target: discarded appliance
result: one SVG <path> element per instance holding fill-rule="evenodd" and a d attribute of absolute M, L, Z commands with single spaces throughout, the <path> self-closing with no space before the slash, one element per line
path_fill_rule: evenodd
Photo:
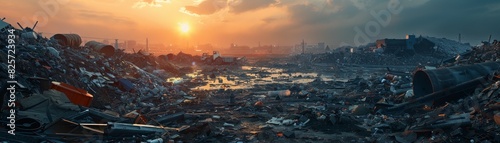
<path fill-rule="evenodd" d="M 79 35 L 75 34 L 55 34 L 52 38 L 57 40 L 60 45 L 64 46 L 73 47 L 73 48 L 78 47 L 81 45 L 82 41 L 81 37 Z"/>
<path fill-rule="evenodd" d="M 95 41 L 90 41 L 86 43 L 85 46 L 93 49 L 96 51 L 103 53 L 105 56 L 109 57 L 114 55 L 115 51 L 115 47 L 111 46 L 112 45 L 108 45 Z"/>
<path fill-rule="evenodd" d="M 69 100 L 73 103 L 77 105 L 86 106 L 84 107 L 89 107 L 92 101 L 93 97 L 93 95 L 92 95 L 85 90 L 72 86 L 71 85 L 59 82 L 54 82 L 53 80 L 51 87 L 51 88 L 59 91 L 65 93 Z"/>
<path fill-rule="evenodd" d="M 428 94 L 455 86 L 461 83 L 467 82 L 474 79 L 478 77 L 484 76 L 489 74 L 496 70 L 500 69 L 500 62 L 488 62 L 484 63 L 464 66 L 458 66 L 449 68 L 445 68 L 432 70 L 420 70 L 415 73 L 413 77 L 413 89 L 415 97 L 420 97 Z M 480 82 L 470 83 L 470 86 L 464 86 L 464 88 L 474 89 L 476 86 Z"/>

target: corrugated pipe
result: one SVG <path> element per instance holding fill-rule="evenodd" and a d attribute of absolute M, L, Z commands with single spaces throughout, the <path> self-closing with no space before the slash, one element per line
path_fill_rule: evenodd
<path fill-rule="evenodd" d="M 413 86 L 414 96 L 418 97 L 426 95 L 445 89 L 455 86 L 462 83 L 470 81 L 479 77 L 485 76 L 490 74 L 500 69 L 500 62 L 484 62 L 486 63 L 474 64 L 475 65 L 458 66 L 447 68 L 428 70 L 420 70 L 415 73 L 413 77 Z M 467 88 L 475 89 L 478 83 L 477 84 L 468 86 Z"/>

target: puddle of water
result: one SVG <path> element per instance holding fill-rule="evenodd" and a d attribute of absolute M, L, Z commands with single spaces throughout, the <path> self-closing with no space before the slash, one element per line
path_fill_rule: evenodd
<path fill-rule="evenodd" d="M 196 78 L 203 77 L 203 74 L 201 74 L 202 70 L 197 70 L 192 73 L 191 73 L 184 75 L 190 78 Z"/>
<path fill-rule="evenodd" d="M 184 78 L 176 77 L 172 77 L 167 79 L 166 80 L 166 81 L 175 85 L 179 84 L 185 81 L 185 79 Z"/>
<path fill-rule="evenodd" d="M 213 79 L 206 80 L 207 84 L 193 88 L 191 90 L 207 90 L 230 89 L 248 89 L 252 88 L 256 85 L 275 84 L 302 84 L 309 83 L 313 81 L 317 78 L 318 74 L 313 72 L 311 73 L 295 72 L 289 73 L 283 69 L 264 67 L 259 67 L 243 66 L 242 69 L 246 76 L 237 77 L 239 76 L 219 76 Z M 325 81 L 332 81 L 334 76 L 327 76 L 321 75 L 320 78 Z M 200 77 L 200 75 L 194 74 L 198 76 L 187 76 L 190 77 Z"/>

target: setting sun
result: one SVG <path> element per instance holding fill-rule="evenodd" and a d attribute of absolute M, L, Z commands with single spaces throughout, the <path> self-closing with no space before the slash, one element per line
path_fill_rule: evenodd
<path fill-rule="evenodd" d="M 190 27 L 188 23 L 180 23 L 179 26 L 181 32 L 184 33 L 188 33 L 190 29 Z"/>

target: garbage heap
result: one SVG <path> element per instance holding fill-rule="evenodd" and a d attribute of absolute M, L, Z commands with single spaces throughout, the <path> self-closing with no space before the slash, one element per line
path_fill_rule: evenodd
<path fill-rule="evenodd" d="M 149 142 L 153 143 L 172 142 L 392 142 L 500 142 L 500 99 L 499 95 L 500 77 L 500 64 L 497 60 L 498 43 L 477 47 L 470 54 L 464 53 L 445 61 L 439 66 L 432 67 L 427 65 L 417 66 L 415 71 L 408 71 L 397 69 L 385 70 L 377 70 L 355 77 L 339 77 L 330 81 L 325 81 L 317 76 L 314 81 L 304 84 L 292 83 L 274 83 L 259 85 L 246 89 L 192 90 L 189 83 L 181 84 L 169 82 L 165 78 L 184 74 L 191 70 L 178 67 L 170 61 L 172 55 L 156 57 L 143 51 L 131 54 L 118 50 L 110 50 L 109 45 L 92 42 L 81 47 L 75 35 L 60 35 L 49 39 L 23 34 L 26 36 L 16 36 L 16 70 L 15 83 L 7 82 L 10 74 L 0 71 L 2 81 L 0 91 L 3 100 L 0 133 L 0 140 L 23 142 Z M 247 75 L 232 69 L 215 66 L 211 66 L 202 73 L 218 73 L 208 76 L 215 77 L 222 75 L 234 80 L 242 79 Z M 2 39 L 0 57 L 2 71 L 7 71 L 8 43 Z M 181 54 L 174 59 L 188 63 L 190 56 Z M 306 65 L 310 68 L 331 71 L 329 66 Z M 364 67 L 344 67 L 341 72 L 352 72 Z M 294 67 L 293 72 L 305 67 L 301 62 L 300 66 L 288 65 L 283 66 Z M 255 71 L 254 75 L 265 77 L 265 71 Z M 0 38 L 6 39 L 10 33 L 3 31 Z M 15 36 L 31 31 L 16 30 Z M 10 86 L 16 86 L 15 93 L 11 93 Z M 283 69 L 283 75 L 292 74 Z M 9 104 L 16 105 L 13 109 Z"/>
<path fill-rule="evenodd" d="M 388 102 L 387 100 L 378 102 L 374 107 L 379 109 L 372 119 L 378 120 L 366 120 L 365 123 L 372 126 L 372 130 L 376 130 L 373 140 L 384 142 L 388 141 L 409 142 L 500 142 L 500 105 L 500 98 L 498 89 L 500 84 L 500 63 L 498 60 L 497 52 L 500 47 L 498 43 L 494 42 L 493 44 L 486 44 L 482 46 L 473 48 L 473 50 L 460 54 L 455 57 L 445 61 L 437 68 L 430 67 L 417 69 L 413 74 L 413 87 L 411 96 L 404 96 L 400 102 Z"/>
<path fill-rule="evenodd" d="M 310 59 L 312 63 L 334 63 L 348 65 L 390 65 L 395 66 L 393 65 L 404 66 L 415 66 L 419 64 L 430 65 L 437 65 L 442 58 L 442 57 L 438 56 L 428 55 L 422 55 L 418 54 L 411 56 L 400 56 L 392 54 L 384 54 L 372 52 L 365 52 L 351 53 L 340 52 L 336 53 L 330 53 L 317 55 Z"/>
<path fill-rule="evenodd" d="M 160 110 L 158 104 L 169 103 L 185 98 L 173 96 L 189 91 L 188 89 L 168 83 L 166 79 L 170 77 L 183 75 L 178 67 L 164 59 L 143 52 L 133 53 L 126 53 L 109 45 L 92 41 L 82 46 L 80 37 L 76 34 L 57 34 L 49 38 L 44 38 L 30 28 L 23 29 L 3 30 L 1 34 L 0 71 L 2 104 L 2 123 L 13 123 L 7 126 L 2 126 L 2 140 L 26 142 L 58 141 L 77 142 L 92 140 L 121 141 L 126 140 L 143 140 L 156 139 L 167 131 L 164 127 L 148 125 L 146 120 L 139 113 L 147 113 Z M 15 59 L 15 74 L 11 75 L 7 71 L 12 68 L 6 59 Z M 13 136 L 7 131 L 15 129 L 16 134 Z M 99 140 L 94 135 L 101 135 Z M 7 47 L 14 44 L 15 48 Z M 12 91 L 10 87 L 16 87 Z"/>

